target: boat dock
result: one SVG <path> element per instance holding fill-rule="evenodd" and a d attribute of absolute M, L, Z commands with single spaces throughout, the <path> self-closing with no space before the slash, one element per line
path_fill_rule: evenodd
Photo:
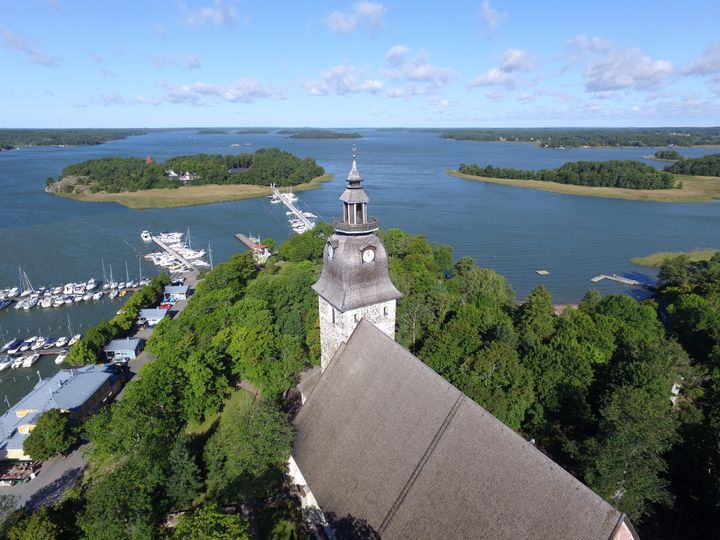
<path fill-rule="evenodd" d="M 644 286 L 644 284 L 637 280 L 620 276 L 615 274 L 609 275 L 602 274 L 594 277 L 590 279 L 591 282 L 596 283 L 606 279 L 612 281 L 624 284 L 630 286 Z"/>
<path fill-rule="evenodd" d="M 170 255 L 175 258 L 188 268 L 193 270 L 199 273 L 199 270 L 194 264 L 183 257 L 175 250 L 162 241 L 158 236 L 153 235 L 151 238 L 153 242 L 157 244 L 160 248 Z"/>
<path fill-rule="evenodd" d="M 245 235 L 241 233 L 239 233 L 234 235 L 237 240 L 238 240 L 245 245 L 248 249 L 253 250 L 255 246 L 255 245 L 250 239 L 250 238 Z"/>
<path fill-rule="evenodd" d="M 303 225 L 307 230 L 311 230 L 315 227 L 315 223 L 309 219 L 297 208 L 294 205 L 288 197 L 277 189 L 273 183 L 270 186 L 273 193 L 273 198 L 281 201 L 288 209 Z"/>

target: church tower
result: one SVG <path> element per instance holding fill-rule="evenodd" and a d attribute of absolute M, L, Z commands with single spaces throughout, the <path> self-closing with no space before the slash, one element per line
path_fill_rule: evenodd
<path fill-rule="evenodd" d="M 340 199 L 343 204 L 343 217 L 333 222 L 335 233 L 327 240 L 324 251 L 322 275 L 312 288 L 319 294 L 319 309 L 321 352 L 321 365 L 323 372 L 337 350 L 349 338 L 360 320 L 364 318 L 393 339 L 395 335 L 396 299 L 402 296 L 392 283 L 389 277 L 387 254 L 379 237 L 375 234 L 379 227 L 376 219 L 368 216 L 367 208 L 369 199 L 362 187 L 362 179 L 357 168 L 355 151 L 353 147 L 353 163 L 347 178 L 347 186 Z"/>

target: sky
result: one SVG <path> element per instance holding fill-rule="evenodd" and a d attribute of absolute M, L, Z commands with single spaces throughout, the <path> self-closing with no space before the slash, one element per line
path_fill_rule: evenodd
<path fill-rule="evenodd" d="M 720 126 L 720 1 L 605 0 L 601 2 L 468 0 L 423 1 L 413 0 L 354 1 L 147 0 L 141 1 L 0 0 L 0 127 L 183 127 L 187 126 L 396 127 Z"/>

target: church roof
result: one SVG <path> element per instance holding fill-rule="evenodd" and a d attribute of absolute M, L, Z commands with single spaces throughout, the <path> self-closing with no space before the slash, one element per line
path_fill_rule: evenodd
<path fill-rule="evenodd" d="M 369 322 L 362 319 L 343 349 L 339 349 L 295 419 L 297 434 L 292 454 L 320 506 L 332 518 L 360 522 L 386 538 L 466 538 L 609 539 L 625 519 L 622 514 L 501 422 L 458 390 Z"/>

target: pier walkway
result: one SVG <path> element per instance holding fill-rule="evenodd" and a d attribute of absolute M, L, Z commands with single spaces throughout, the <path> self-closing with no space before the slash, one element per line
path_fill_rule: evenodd
<path fill-rule="evenodd" d="M 278 199 L 292 212 L 294 216 L 298 218 L 308 230 L 312 230 L 315 226 L 315 223 L 309 220 L 300 210 L 296 208 L 290 200 L 282 193 L 276 188 L 274 184 L 271 184 L 270 187 L 273 192 L 274 198 Z"/>
<path fill-rule="evenodd" d="M 596 283 L 606 279 L 612 281 L 620 283 L 631 286 L 643 286 L 643 283 L 637 280 L 616 275 L 617 274 L 607 275 L 602 274 L 591 278 L 590 282 Z"/>
<path fill-rule="evenodd" d="M 159 247 L 175 258 L 188 268 L 199 272 L 199 269 L 192 263 L 183 257 L 173 249 L 164 243 L 160 238 L 155 236 L 151 236 L 152 241 L 156 243 Z"/>

